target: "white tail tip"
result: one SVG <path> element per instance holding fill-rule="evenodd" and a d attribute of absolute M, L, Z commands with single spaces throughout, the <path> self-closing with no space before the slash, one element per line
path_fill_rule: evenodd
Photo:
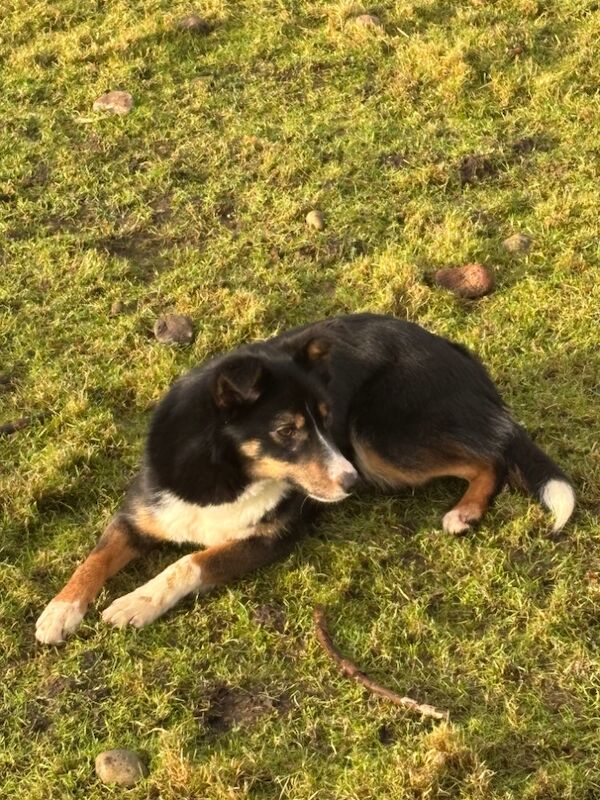
<path fill-rule="evenodd" d="M 545 483 L 541 490 L 540 497 L 542 504 L 554 515 L 554 521 L 553 532 L 557 532 L 561 530 L 572 515 L 575 505 L 575 494 L 571 485 L 565 481 L 558 479 L 551 479 Z"/>

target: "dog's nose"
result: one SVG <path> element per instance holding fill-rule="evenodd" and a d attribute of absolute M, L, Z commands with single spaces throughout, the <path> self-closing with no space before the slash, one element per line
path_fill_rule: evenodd
<path fill-rule="evenodd" d="M 358 478 L 358 473 L 354 470 L 343 473 L 339 479 L 339 483 L 343 490 L 348 493 L 356 483 Z"/>

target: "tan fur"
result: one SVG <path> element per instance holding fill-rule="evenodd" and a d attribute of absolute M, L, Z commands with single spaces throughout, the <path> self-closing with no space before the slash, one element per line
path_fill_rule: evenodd
<path fill-rule="evenodd" d="M 144 534 L 160 540 L 167 540 L 166 532 L 157 519 L 151 508 L 139 503 L 134 506 L 133 515 L 133 521 L 137 529 Z"/>
<path fill-rule="evenodd" d="M 475 460 L 464 453 L 462 459 L 458 457 L 458 453 L 444 462 L 431 461 L 411 470 L 403 469 L 379 455 L 370 445 L 355 438 L 353 442 L 358 466 L 365 477 L 376 484 L 392 488 L 403 486 L 417 486 L 437 477 L 456 477 L 469 481 L 469 486 L 461 499 L 447 516 L 448 520 L 452 519 L 453 532 L 467 529 L 468 523 L 478 520 L 483 516 L 496 489 L 497 481 L 496 472 L 492 464 Z"/>
<path fill-rule="evenodd" d="M 328 358 L 329 354 L 328 346 L 323 342 L 316 339 L 311 340 L 306 347 L 306 353 L 310 361 L 315 361 L 324 358 Z"/>
<path fill-rule="evenodd" d="M 73 602 L 77 601 L 81 607 L 86 608 L 96 596 L 108 578 L 122 568 L 139 554 L 130 544 L 127 533 L 118 522 L 113 521 L 109 524 L 97 546 L 76 570 L 66 585 L 54 599 L 62 601 Z"/>
<path fill-rule="evenodd" d="M 249 458 L 254 459 L 259 455 L 261 448 L 260 442 L 256 439 L 252 439 L 242 443 L 240 447 L 241 452 Z"/>
<path fill-rule="evenodd" d="M 211 547 L 204 551 L 187 555 L 170 565 L 157 576 L 133 591 L 115 600 L 102 614 L 103 620 L 118 627 L 128 625 L 143 627 L 162 615 L 188 594 L 206 591 L 217 586 L 225 584 L 238 577 L 278 559 L 290 548 L 283 540 L 259 536 L 251 541 L 238 541 Z"/>
<path fill-rule="evenodd" d="M 410 470 L 398 466 L 378 454 L 371 446 L 366 443 L 354 438 L 353 443 L 357 463 L 363 475 L 369 480 L 376 484 L 390 487 L 411 486 L 419 486 L 437 477 L 452 476 L 472 481 L 481 469 L 481 463 L 464 460 L 456 460 L 452 459 L 442 463 L 431 462 Z"/>
<path fill-rule="evenodd" d="M 330 477 L 326 465 L 317 461 L 306 461 L 295 464 L 267 456 L 256 459 L 251 467 L 253 476 L 258 479 L 264 479 L 285 480 L 295 482 L 314 495 L 323 496 L 334 494 L 338 489 L 338 483 Z"/>

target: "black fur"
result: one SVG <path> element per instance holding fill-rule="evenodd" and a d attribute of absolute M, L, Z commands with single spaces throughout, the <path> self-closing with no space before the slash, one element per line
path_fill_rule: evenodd
<path fill-rule="evenodd" d="M 195 369 L 175 383 L 159 405 L 153 417 L 142 472 L 131 494 L 136 497 L 167 489 L 188 502 L 204 505 L 234 501 L 251 482 L 245 458 L 239 452 L 239 441 L 252 436 L 273 415 L 275 408 L 326 402 L 331 410 L 326 425 L 329 436 L 351 462 L 353 458 L 351 432 L 368 440 L 381 456 L 408 470 L 418 469 L 424 461 L 461 451 L 495 466 L 499 489 L 507 472 L 518 468 L 528 489 L 537 495 L 546 480 L 557 477 L 566 480 L 561 470 L 529 440 L 524 431 L 513 421 L 494 384 L 480 361 L 463 347 L 435 335 L 412 323 L 374 314 L 355 314 L 302 326 L 265 341 L 252 343 Z"/>
<path fill-rule="evenodd" d="M 109 576 L 159 541 L 191 542 L 208 549 L 184 557 L 147 584 L 115 601 L 102 615 L 113 624 L 146 625 L 189 592 L 210 589 L 285 556 L 304 527 L 299 525 L 321 502 L 336 502 L 346 497 L 361 471 L 365 481 L 393 488 L 451 474 L 467 481 L 469 486 L 457 504 L 443 516 L 442 527 L 450 533 L 461 533 L 480 520 L 507 475 L 518 478 L 554 515 L 554 531 L 560 530 L 572 514 L 575 499 L 563 473 L 512 419 L 483 365 L 465 349 L 406 322 L 369 313 L 331 319 L 293 330 L 264 342 L 253 343 L 199 367 L 175 383 L 160 403 L 153 417 L 141 471 L 130 487 L 124 505 L 109 524 L 99 544 L 37 621 L 36 637 L 44 643 L 58 643 L 77 627 L 86 609 Z"/>

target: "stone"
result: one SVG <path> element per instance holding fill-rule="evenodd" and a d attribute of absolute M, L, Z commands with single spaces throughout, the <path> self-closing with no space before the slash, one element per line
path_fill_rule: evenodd
<path fill-rule="evenodd" d="M 96 775 L 103 783 L 117 785 L 129 788 L 148 775 L 148 769 L 141 759 L 135 752 L 125 749 L 112 749 L 101 753 L 96 757 L 95 764 Z"/>
<path fill-rule="evenodd" d="M 530 249 L 532 242 L 531 237 L 521 233 L 517 233 L 512 235 L 503 241 L 503 247 L 510 253 L 516 254 L 526 252 Z"/>
<path fill-rule="evenodd" d="M 177 29 L 199 34 L 205 34 L 210 32 L 212 28 L 211 24 L 205 19 L 195 14 L 191 14 L 179 19 L 176 23 Z"/>
<path fill-rule="evenodd" d="M 355 18 L 355 24 L 358 26 L 368 28 L 368 27 L 375 28 L 381 28 L 382 26 L 381 20 L 376 15 L 368 14 L 361 14 Z"/>
<path fill-rule="evenodd" d="M 164 344 L 188 344 L 192 341 L 194 334 L 193 322 L 190 317 L 177 314 L 168 314 L 158 318 L 155 323 L 154 328 L 154 334 L 157 340 Z"/>
<path fill-rule="evenodd" d="M 134 103 L 133 97 L 130 93 L 123 91 L 110 91 L 100 96 L 93 102 L 93 111 L 105 111 L 112 114 L 119 115 L 125 115 L 129 113 L 133 107 Z"/>
<path fill-rule="evenodd" d="M 451 291 L 458 297 L 473 299 L 480 297 L 491 292 L 494 287 L 494 279 L 492 274 L 482 265 L 478 263 L 472 263 L 459 267 L 438 270 L 435 274 L 435 281 L 438 285 Z"/>
<path fill-rule="evenodd" d="M 321 212 L 317 210 L 312 210 L 307 214 L 306 219 L 306 224 L 310 227 L 319 231 L 324 229 L 325 225 L 323 216 Z"/>
<path fill-rule="evenodd" d="M 110 316 L 113 317 L 117 316 L 123 312 L 125 307 L 124 303 L 120 300 L 116 300 L 116 301 L 112 303 L 110 310 Z"/>

